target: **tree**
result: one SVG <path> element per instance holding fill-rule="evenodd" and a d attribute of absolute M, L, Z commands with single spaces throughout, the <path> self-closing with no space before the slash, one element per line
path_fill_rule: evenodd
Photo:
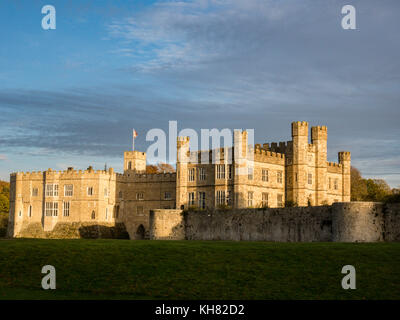
<path fill-rule="evenodd" d="M 159 173 L 171 173 L 175 172 L 175 170 L 173 166 L 169 164 L 165 163 L 159 163 L 155 165 L 147 165 L 146 168 L 146 173 L 150 174 Z"/>
<path fill-rule="evenodd" d="M 352 166 L 351 169 L 351 201 L 365 201 L 368 195 L 366 180 L 362 178 L 360 171 L 356 168 Z"/>

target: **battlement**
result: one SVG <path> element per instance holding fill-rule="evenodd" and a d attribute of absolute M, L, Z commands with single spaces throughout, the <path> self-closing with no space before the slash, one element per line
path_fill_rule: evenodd
<path fill-rule="evenodd" d="M 327 140 L 327 127 L 325 126 L 315 126 L 311 128 L 311 137 L 312 141 L 315 140 Z"/>
<path fill-rule="evenodd" d="M 342 151 L 338 153 L 338 159 L 341 164 L 344 161 L 351 161 L 351 153 L 347 151 Z"/>
<path fill-rule="evenodd" d="M 279 164 L 284 165 L 285 163 L 285 155 L 286 154 L 269 151 L 264 150 L 266 149 L 258 148 L 256 147 L 254 150 L 254 161 L 257 162 L 261 162 Z"/>
<path fill-rule="evenodd" d="M 132 158 L 144 160 L 146 160 L 146 154 L 147 153 L 138 151 L 134 150 L 136 151 L 124 151 L 124 157 L 127 158 L 127 157 Z"/>
<path fill-rule="evenodd" d="M 133 183 L 138 182 L 171 182 L 176 181 L 176 174 L 175 172 L 171 173 L 170 172 L 166 173 L 150 173 L 152 174 L 144 173 L 126 173 L 122 174 L 118 173 L 116 175 L 118 183 L 119 182 L 129 182 Z"/>
<path fill-rule="evenodd" d="M 341 174 L 342 172 L 342 164 L 333 162 L 327 162 L 327 172 L 330 173 L 336 173 Z"/>
<path fill-rule="evenodd" d="M 50 168 L 48 170 L 44 171 L 20 172 L 15 172 L 10 174 L 10 177 L 20 178 L 27 179 L 43 179 L 44 177 L 48 178 L 55 177 L 59 178 L 68 177 L 76 177 L 91 176 L 89 177 L 104 175 L 113 175 L 114 173 L 113 168 L 109 168 L 107 171 L 103 170 L 94 170 L 90 168 L 86 170 L 75 170 L 71 168 L 64 170 L 54 170 Z"/>
<path fill-rule="evenodd" d="M 292 125 L 292 137 L 297 136 L 308 136 L 308 122 L 304 121 L 298 121 L 296 122 L 292 122 L 291 127 Z"/>
<path fill-rule="evenodd" d="M 286 154 L 286 153 L 290 152 L 293 148 L 293 141 L 288 141 L 284 142 L 278 142 L 264 143 L 262 149 L 266 150 L 264 151 L 269 151 Z"/>

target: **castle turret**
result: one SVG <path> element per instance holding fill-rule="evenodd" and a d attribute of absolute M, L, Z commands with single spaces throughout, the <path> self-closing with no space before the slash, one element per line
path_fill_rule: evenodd
<path fill-rule="evenodd" d="M 146 170 L 146 154 L 145 152 L 133 151 L 125 151 L 124 154 L 124 172 L 130 170 L 132 170 L 138 172 L 145 172 Z"/>
<path fill-rule="evenodd" d="M 189 152 L 190 152 L 189 147 L 190 141 L 189 137 L 177 137 L 177 157 L 176 170 L 177 174 L 176 181 L 176 207 L 177 209 L 181 208 L 185 208 L 187 205 L 187 188 L 188 174 Z"/>
<path fill-rule="evenodd" d="M 321 205 L 327 202 L 327 197 L 327 139 L 327 126 L 316 126 L 311 128 L 311 137 L 312 143 L 315 147 L 315 169 L 314 173 L 315 177 L 313 180 L 315 184 L 315 205 Z"/>
<path fill-rule="evenodd" d="M 308 132 L 308 122 L 292 122 L 292 129 L 293 151 L 292 175 L 293 185 L 291 197 L 288 197 L 288 200 L 292 200 L 300 206 L 305 206 L 308 204 L 308 200 L 306 192 L 306 183 L 307 161 Z"/>
<path fill-rule="evenodd" d="M 338 153 L 338 158 L 339 162 L 342 166 L 342 201 L 344 202 L 351 201 L 351 156 L 350 152 L 346 151 L 343 151 Z"/>

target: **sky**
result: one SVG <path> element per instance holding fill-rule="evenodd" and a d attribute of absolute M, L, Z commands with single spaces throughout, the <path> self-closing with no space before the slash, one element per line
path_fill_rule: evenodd
<path fill-rule="evenodd" d="M 294 121 L 308 121 L 310 125 L 326 125 L 328 129 L 328 161 L 337 161 L 337 151 L 346 150 L 352 152 L 352 163 L 366 178 L 383 178 L 393 187 L 400 186 L 400 2 L 396 0 L 371 1 L 367 0 L 328 1 L 316 0 L 201 0 L 197 1 L 45 0 L 0 0 L 0 173 L 0 179 L 9 180 L 9 174 L 16 171 L 61 170 L 71 167 L 84 170 L 90 165 L 102 170 L 106 164 L 122 172 L 123 151 L 131 149 L 132 127 L 139 133 L 134 148 L 145 151 L 152 142 L 146 141 L 146 133 L 153 128 L 168 129 L 168 121 L 178 121 L 178 129 L 192 128 L 198 131 L 202 128 L 255 129 L 255 143 L 291 140 L 290 123 Z M 356 30 L 344 30 L 341 25 L 343 6 L 348 4 L 356 7 Z M 42 6 L 52 4 L 56 10 L 56 30 L 42 29 Z"/>

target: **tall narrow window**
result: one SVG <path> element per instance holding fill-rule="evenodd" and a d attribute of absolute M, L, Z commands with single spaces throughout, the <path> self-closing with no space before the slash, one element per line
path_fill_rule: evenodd
<path fill-rule="evenodd" d="M 88 186 L 87 191 L 88 196 L 92 196 L 93 194 L 93 187 L 89 187 Z"/>
<path fill-rule="evenodd" d="M 188 170 L 188 181 L 195 181 L 195 168 L 191 168 L 189 169 Z"/>
<path fill-rule="evenodd" d="M 199 180 L 203 181 L 207 179 L 206 178 L 205 168 L 199 168 Z"/>
<path fill-rule="evenodd" d="M 73 196 L 73 185 L 69 184 L 71 185 L 64 185 L 64 196 Z"/>
<path fill-rule="evenodd" d="M 253 192 L 248 192 L 248 207 L 253 207 Z"/>
<path fill-rule="evenodd" d="M 268 174 L 268 170 L 266 169 L 262 169 L 262 181 L 267 182 L 268 182 L 269 178 Z"/>
<path fill-rule="evenodd" d="M 70 214 L 70 202 L 63 202 L 63 215 L 64 217 L 68 217 Z"/>
<path fill-rule="evenodd" d="M 131 170 L 132 168 L 132 163 L 130 160 L 128 163 L 128 170 Z"/>
<path fill-rule="evenodd" d="M 338 179 L 334 179 L 334 189 L 337 190 L 338 188 Z"/>
<path fill-rule="evenodd" d="M 283 179 L 283 175 L 282 171 L 277 171 L 277 183 L 282 183 Z"/>
<path fill-rule="evenodd" d="M 225 203 L 225 191 L 223 190 L 218 190 L 216 193 L 216 205 L 224 205 Z"/>
<path fill-rule="evenodd" d="M 32 191 L 32 196 L 34 197 L 38 196 L 38 188 L 33 188 Z"/>
<path fill-rule="evenodd" d="M 109 195 L 108 188 L 106 188 L 108 187 L 104 188 L 104 197 L 108 197 Z"/>
<path fill-rule="evenodd" d="M 268 207 L 268 193 L 262 193 L 262 207 Z"/>
<path fill-rule="evenodd" d="M 105 208 L 105 220 L 109 219 L 108 218 L 108 208 Z"/>
<path fill-rule="evenodd" d="M 199 192 L 198 195 L 199 196 L 198 200 L 199 204 L 199 208 L 204 209 L 206 208 L 206 193 L 204 192 Z"/>
<path fill-rule="evenodd" d="M 28 208 L 28 217 L 32 217 L 32 207 L 31 204 Z"/>
<path fill-rule="evenodd" d="M 55 202 L 53 204 L 53 216 L 58 216 L 58 204 L 59 203 Z"/>
<path fill-rule="evenodd" d="M 311 186 L 312 182 L 312 175 L 310 172 L 308 175 L 308 184 L 310 184 Z"/>
<path fill-rule="evenodd" d="M 188 205 L 190 206 L 194 206 L 195 202 L 195 193 L 193 192 L 189 192 L 188 195 Z"/>
<path fill-rule="evenodd" d="M 216 166 L 217 168 L 217 179 L 225 179 L 225 165 L 223 164 L 221 164 Z"/>
<path fill-rule="evenodd" d="M 95 219 L 96 217 L 95 211 L 92 211 L 91 218 L 91 219 Z"/>

